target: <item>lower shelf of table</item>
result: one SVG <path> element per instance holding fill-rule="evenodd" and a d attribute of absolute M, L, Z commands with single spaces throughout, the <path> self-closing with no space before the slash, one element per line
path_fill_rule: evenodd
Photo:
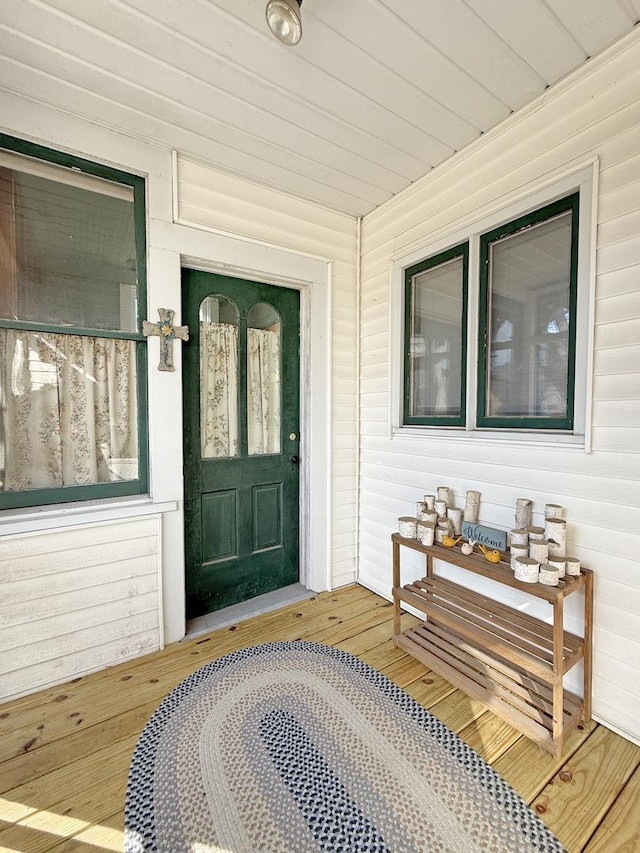
<path fill-rule="evenodd" d="M 548 681 L 539 678 L 513 664 L 492 656 L 466 638 L 431 620 L 395 636 L 395 644 L 450 681 L 453 685 L 484 704 L 495 713 L 555 756 L 559 755 L 568 736 L 583 718 L 584 707 L 581 699 L 567 691 L 563 691 L 562 708 L 557 710 L 562 719 L 554 734 L 553 688 Z"/>

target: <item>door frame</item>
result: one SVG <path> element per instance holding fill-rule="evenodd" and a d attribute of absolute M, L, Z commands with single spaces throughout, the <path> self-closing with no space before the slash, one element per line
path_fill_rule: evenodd
<path fill-rule="evenodd" d="M 180 266 L 298 290 L 300 295 L 300 448 L 299 515 L 300 519 L 299 540 L 300 583 L 316 592 L 331 589 L 330 539 L 332 498 L 331 493 L 331 299 L 332 261 L 293 253 L 295 260 L 310 263 L 294 264 L 304 274 L 314 276 L 306 280 L 302 278 L 226 263 L 221 263 L 192 255 L 180 254 Z M 281 248 L 277 254 L 290 254 Z M 312 394 L 312 388 L 324 390 Z M 314 494 L 323 498 L 311 500 Z"/>

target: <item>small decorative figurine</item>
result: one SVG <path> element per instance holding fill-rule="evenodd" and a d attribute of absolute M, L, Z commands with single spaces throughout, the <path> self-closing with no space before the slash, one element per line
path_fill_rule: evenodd
<path fill-rule="evenodd" d="M 470 542 L 466 542 L 461 545 L 461 550 L 462 554 L 466 555 L 470 555 L 473 553 L 475 542 L 471 541 Z"/>
<path fill-rule="evenodd" d="M 478 544 L 478 546 L 482 552 L 486 560 L 492 563 L 496 563 L 500 562 L 501 556 L 499 550 L 488 550 L 483 544 Z"/>
<path fill-rule="evenodd" d="M 460 536 L 454 539 L 452 536 L 444 535 L 442 539 L 442 544 L 446 547 L 450 548 L 455 546 L 459 542 L 462 537 Z"/>

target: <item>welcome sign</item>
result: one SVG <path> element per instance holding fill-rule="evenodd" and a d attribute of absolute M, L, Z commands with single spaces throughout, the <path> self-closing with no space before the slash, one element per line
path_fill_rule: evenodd
<path fill-rule="evenodd" d="M 506 531 L 468 522 L 463 522 L 462 529 L 462 535 L 467 539 L 500 551 L 506 551 L 506 546 L 507 536 Z"/>

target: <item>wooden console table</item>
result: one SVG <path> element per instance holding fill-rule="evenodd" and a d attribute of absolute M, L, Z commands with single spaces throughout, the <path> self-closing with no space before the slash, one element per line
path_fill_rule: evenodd
<path fill-rule="evenodd" d="M 457 549 L 438 545 L 428 546 L 395 533 L 392 537 L 393 561 L 394 639 L 397 645 L 490 709 L 555 756 L 559 756 L 567 738 L 580 721 L 589 721 L 591 713 L 593 573 L 583 568 L 580 575 L 563 577 L 557 587 L 523 583 L 515 579 L 508 562 L 491 564 L 480 555 L 465 556 Z M 438 560 L 513 588 L 550 604 L 552 608 L 551 624 L 434 574 L 433 560 Z M 578 589 L 584 589 L 584 637 L 577 636 L 564 630 L 563 600 Z M 426 561 L 426 577 L 401 587 L 400 579 L 400 554 L 402 546 L 424 554 Z M 564 689 L 564 675 L 581 660 L 584 666 L 584 691 L 582 699 Z M 401 632 L 401 602 L 412 606 L 425 615 L 425 622 Z"/>

